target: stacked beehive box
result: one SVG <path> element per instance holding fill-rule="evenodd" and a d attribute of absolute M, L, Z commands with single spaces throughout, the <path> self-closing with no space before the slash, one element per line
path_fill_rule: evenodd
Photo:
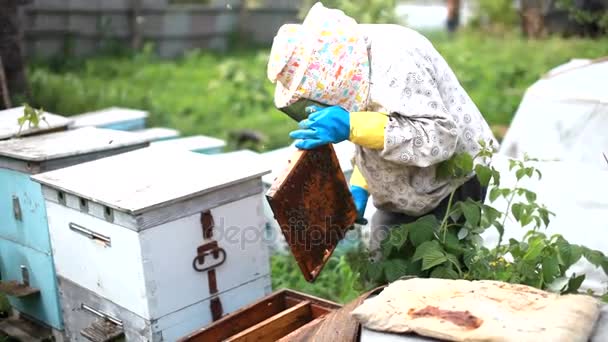
<path fill-rule="evenodd" d="M 147 146 L 148 142 L 130 133 L 89 127 L 80 129 L 9 139 L 0 142 L 0 221 L 0 291 L 8 295 L 12 307 L 20 314 L 36 320 L 58 331 L 63 329 L 52 257 L 52 251 L 49 236 L 47 218 L 41 186 L 30 179 L 31 175 L 117 154 Z M 0 118 L 11 117 L 3 121 L 9 126 L 16 126 L 19 109 L 0 112 Z M 56 116 L 47 115 L 47 121 L 59 121 Z M 48 128 L 43 121 L 39 127 Z M 9 128 L 5 128 L 8 137 Z"/>
<path fill-rule="evenodd" d="M 71 341 L 90 339 L 104 339 L 122 335 L 129 341 L 173 341 L 201 327 L 270 293 L 270 271 L 267 250 L 263 240 L 262 177 L 268 171 L 255 165 L 245 165 L 234 159 L 219 159 L 187 151 L 147 148 L 34 176 L 34 180 L 42 184 L 62 302 L 67 338 Z"/>

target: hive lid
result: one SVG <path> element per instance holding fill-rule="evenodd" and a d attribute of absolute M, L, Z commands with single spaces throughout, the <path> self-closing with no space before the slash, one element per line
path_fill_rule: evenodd
<path fill-rule="evenodd" d="M 268 202 L 281 229 L 288 245 L 307 281 L 314 281 L 340 241 L 354 224 L 356 219 L 357 213 L 349 188 L 334 151 L 332 145 L 326 145 L 313 150 L 299 150 L 294 153 L 286 168 L 273 183 L 267 194 Z"/>
<path fill-rule="evenodd" d="M 71 116 L 74 121 L 73 127 L 84 127 L 88 126 L 101 127 L 112 124 L 133 120 L 144 119 L 148 117 L 148 113 L 146 111 L 117 107 L 111 107 L 100 110 L 84 113 L 79 115 Z"/>
<path fill-rule="evenodd" d="M 12 138 L 18 135 L 24 136 L 47 132 L 51 131 L 64 130 L 73 122 L 69 119 L 52 113 L 44 112 L 43 116 L 46 121 L 40 121 L 38 128 L 28 128 L 27 123 L 23 125 L 20 134 L 19 131 L 20 126 L 17 120 L 24 115 L 24 106 L 22 106 L 0 111 L 0 140 Z"/>
<path fill-rule="evenodd" d="M 211 137 L 200 135 L 153 142 L 150 147 L 157 148 L 164 148 L 177 149 L 197 152 L 212 149 L 222 148 L 226 145 L 223 140 Z"/>
<path fill-rule="evenodd" d="M 120 148 L 148 143 L 147 138 L 128 132 L 91 127 L 86 127 L 77 129 L 59 132 L 12 139 L 0 141 L 0 160 L 4 158 L 9 158 L 27 162 L 40 162 L 111 150 Z"/>
<path fill-rule="evenodd" d="M 49 187 L 69 193 L 132 215 L 137 215 L 143 212 L 162 207 L 206 194 L 222 188 L 259 177 L 268 171 L 256 165 L 247 165 L 235 159 L 215 160 L 209 156 L 187 151 L 144 148 L 138 150 L 33 176 L 32 179 Z"/>

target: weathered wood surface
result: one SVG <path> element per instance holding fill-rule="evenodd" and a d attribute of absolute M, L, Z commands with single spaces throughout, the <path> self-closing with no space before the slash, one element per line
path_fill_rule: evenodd
<path fill-rule="evenodd" d="M 211 137 L 200 135 L 196 135 L 198 136 L 193 136 L 168 140 L 161 141 L 155 142 L 151 144 L 151 148 L 160 148 L 181 150 L 188 151 L 199 152 L 203 152 L 213 150 L 217 150 L 223 148 L 226 144 L 223 140 Z"/>
<path fill-rule="evenodd" d="M 260 177 L 268 171 L 256 165 L 243 165 L 237 160 L 218 162 L 208 156 L 191 152 L 171 149 L 167 150 L 148 148 L 131 152 L 34 176 L 33 179 L 52 188 L 76 195 L 100 204 L 134 215 L 194 198 L 240 183 Z"/>
<path fill-rule="evenodd" d="M 227 339 L 226 342 L 251 342 L 255 341 L 262 342 L 273 342 L 289 333 L 311 321 L 312 317 L 310 307 L 310 302 L 303 301 L 284 311 L 261 322 Z"/>
<path fill-rule="evenodd" d="M 340 241 L 355 222 L 357 213 L 347 182 L 340 168 L 338 160 L 331 145 L 326 145 L 317 149 L 296 151 L 289 162 L 288 166 L 275 181 L 267 193 L 268 202 L 281 229 L 289 247 L 297 262 L 306 280 L 314 281 Z"/>
<path fill-rule="evenodd" d="M 302 303 L 309 303 L 310 313 L 309 322 L 342 307 L 333 302 L 295 291 L 287 289 L 283 289 L 272 293 L 250 305 L 246 306 L 231 314 L 181 339 L 180 342 L 191 342 L 222 341 L 238 335 L 242 337 L 247 336 L 253 336 L 253 331 L 260 329 L 267 324 L 281 317 L 281 313 Z M 290 326 L 290 331 L 281 330 L 283 335 L 277 337 L 275 332 L 273 336 L 277 339 L 296 329 Z"/>
<path fill-rule="evenodd" d="M 14 159 L 33 162 L 39 162 L 117 149 L 124 147 L 148 143 L 148 138 L 127 132 L 90 127 L 67 131 L 6 140 L 0 141 L 0 157 L 8 157 Z"/>
<path fill-rule="evenodd" d="M 95 127 L 103 127 L 112 125 L 118 123 L 136 120 L 144 120 L 150 115 L 146 111 L 117 107 L 110 107 L 101 110 L 89 112 L 77 115 L 71 117 L 74 122 L 73 127 L 75 128 L 92 126 Z"/>
<path fill-rule="evenodd" d="M 19 131 L 20 127 L 18 121 L 19 118 L 23 116 L 24 112 L 24 107 L 22 106 L 0 111 L 0 140 L 12 138 L 18 135 L 18 133 L 22 136 L 26 136 L 41 133 L 60 130 L 65 130 L 73 122 L 69 119 L 55 114 L 44 112 L 43 117 L 47 120 L 40 122 L 38 127 L 29 128 L 28 123 L 25 123 L 22 128 L 20 134 Z"/>
<path fill-rule="evenodd" d="M 297 342 L 320 341 L 343 342 L 355 342 L 359 340 L 360 323 L 351 315 L 351 312 L 362 303 L 369 295 L 380 292 L 380 289 L 375 289 L 360 296 L 343 307 L 328 314 L 320 318 L 281 338 L 278 342 Z"/>

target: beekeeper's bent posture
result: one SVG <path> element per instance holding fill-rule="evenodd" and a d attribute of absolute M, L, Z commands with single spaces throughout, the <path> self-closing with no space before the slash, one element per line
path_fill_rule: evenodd
<path fill-rule="evenodd" d="M 474 156 L 479 150 L 479 140 L 496 143 L 488 125 L 443 58 L 426 38 L 414 31 L 397 25 L 369 25 L 359 24 L 339 10 L 326 8 L 318 2 L 309 12 L 302 25 L 283 25 L 275 38 L 268 64 L 268 78 L 276 83 L 275 104 L 279 108 L 288 106 L 301 99 L 309 99 L 330 106 L 313 113 L 300 123 L 300 129 L 290 133 L 290 137 L 297 139 L 296 148 L 311 149 L 321 145 L 349 140 L 356 145 L 355 166 L 351 180 L 351 191 L 357 207 L 359 216 L 363 216 L 370 193 L 377 210 L 372 219 L 370 248 L 375 251 L 389 228 L 397 224 L 412 222 L 424 215 L 431 213 L 443 218 L 450 193 L 456 189 L 455 200 L 470 198 L 478 201 L 486 193 L 474 177 L 464 184 L 460 181 L 436 179 L 436 168 L 439 163 L 450 158 L 456 153 L 467 152 Z"/>

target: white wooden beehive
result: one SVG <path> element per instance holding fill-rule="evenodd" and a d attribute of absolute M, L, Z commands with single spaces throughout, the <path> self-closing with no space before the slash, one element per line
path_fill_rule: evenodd
<path fill-rule="evenodd" d="M 212 308 L 222 307 L 221 314 L 227 314 L 262 297 L 271 291 L 269 258 L 263 235 L 262 177 L 267 171 L 259 166 L 242 164 L 236 159 L 218 159 L 188 151 L 154 149 L 148 148 L 35 176 L 34 180 L 42 184 L 47 211 L 56 271 L 58 276 L 67 338 L 72 341 L 84 340 L 82 334 L 100 333 L 98 318 L 113 323 L 117 331 L 124 333 L 128 341 L 173 341 L 212 322 Z M 200 248 L 217 252 L 205 256 L 203 265 L 199 257 Z M 213 265 L 223 260 L 222 264 L 208 271 L 194 270 Z M 210 227 L 209 218 L 215 223 Z"/>

